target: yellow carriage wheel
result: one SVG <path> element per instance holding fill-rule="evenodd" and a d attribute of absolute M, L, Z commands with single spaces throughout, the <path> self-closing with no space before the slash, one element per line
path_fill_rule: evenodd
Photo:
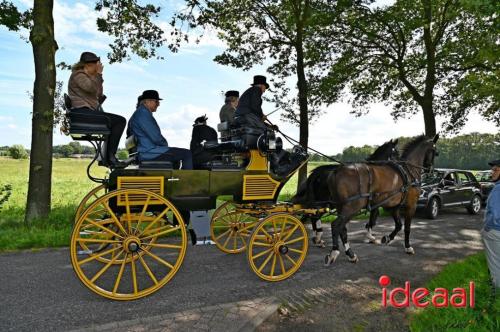
<path fill-rule="evenodd" d="M 102 184 L 94 188 L 83 198 L 78 207 L 75 216 L 74 222 L 76 223 L 83 212 L 92 203 L 100 197 L 104 195 L 105 194 L 107 189 L 106 185 Z"/>
<path fill-rule="evenodd" d="M 148 295 L 158 290 L 171 280 L 181 266 L 187 247 L 187 236 L 184 222 L 179 212 L 169 200 L 150 191 L 135 189 L 125 189 L 110 192 L 98 199 L 85 210 L 75 225 L 72 233 L 70 251 L 73 269 L 84 285 L 99 295 L 116 300 L 134 300 Z M 107 218 L 95 220 L 93 212 L 103 208 L 107 211 Z M 94 253 L 92 249 L 98 249 L 99 253 Z M 100 249 L 103 244 L 108 246 L 104 249 Z M 105 261 L 98 259 L 106 257 Z"/>
<path fill-rule="evenodd" d="M 254 229 L 249 240 L 249 246 L 247 252 L 248 261 L 253 271 L 261 278 L 268 281 L 280 281 L 286 279 L 294 274 L 301 266 L 307 254 L 308 246 L 308 239 L 307 232 L 302 222 L 292 215 L 285 213 L 277 213 L 267 217 L 258 224 Z"/>
<path fill-rule="evenodd" d="M 219 249 L 225 253 L 234 254 L 242 252 L 246 249 L 248 240 L 251 234 L 251 231 L 258 221 L 258 218 L 249 215 L 242 212 L 238 211 L 238 205 L 229 201 L 217 208 L 211 218 L 210 229 L 211 238 Z"/>

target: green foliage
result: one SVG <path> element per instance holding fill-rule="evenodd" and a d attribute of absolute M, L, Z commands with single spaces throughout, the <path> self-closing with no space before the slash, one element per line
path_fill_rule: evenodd
<path fill-rule="evenodd" d="M 12 186 L 9 184 L 1 186 L 0 187 L 0 211 L 2 210 L 2 206 L 7 202 L 12 193 Z"/>
<path fill-rule="evenodd" d="M 122 150 L 118 150 L 117 154 L 117 158 L 120 160 L 124 160 L 128 158 L 129 154 L 128 156 L 128 151 L 124 149 L 120 149 Z"/>
<path fill-rule="evenodd" d="M 435 308 L 430 306 L 422 310 L 418 310 L 411 315 L 410 320 L 410 329 L 412 332 L 443 331 L 468 331 L 472 332 L 487 331 L 500 331 L 500 294 L 494 296 L 484 253 L 481 253 L 471 256 L 462 261 L 450 264 L 445 267 L 442 272 L 427 283 L 426 288 L 433 290 L 439 287 L 445 288 L 450 290 L 456 287 L 464 288 L 468 288 L 470 280 L 475 282 L 475 308 L 455 308 L 451 307 L 443 308 Z"/>
<path fill-rule="evenodd" d="M 10 147 L 8 151 L 9 151 L 9 155 L 14 159 L 26 159 L 28 158 L 28 154 L 24 146 L 18 144 Z"/>
<path fill-rule="evenodd" d="M 164 45 L 166 41 L 163 30 L 152 20 L 158 16 L 161 8 L 150 4 L 142 5 L 136 0 L 105 0 L 96 2 L 95 10 L 107 13 L 105 17 L 97 19 L 97 26 L 98 30 L 106 33 L 115 38 L 111 45 L 110 43 L 111 51 L 108 55 L 109 63 L 119 62 L 130 57 L 128 51 L 131 51 L 142 58 L 161 57 L 157 56 L 157 49 Z"/>
<path fill-rule="evenodd" d="M 19 31 L 20 28 L 28 28 L 31 26 L 32 18 L 31 16 L 32 14 L 31 10 L 24 12 L 20 12 L 14 4 L 10 1 L 2 0 L 0 3 L 0 26 L 4 25 L 8 29 L 12 31 Z"/>
<path fill-rule="evenodd" d="M 443 127 L 448 131 L 456 132 L 466 123 L 468 114 L 472 111 L 478 111 L 486 118 L 499 123 L 500 90 L 497 83 L 499 70 L 498 15 L 481 14 L 472 5 L 468 7 L 455 0 L 398 0 L 391 6 L 375 7 L 371 0 L 339 2 L 336 15 L 332 15 L 330 29 L 325 30 L 322 42 L 339 52 L 332 57 L 325 58 L 325 65 L 331 64 L 329 75 L 322 82 L 320 87 L 326 101 L 332 103 L 349 91 L 350 100 L 359 116 L 369 111 L 368 104 L 374 102 L 383 102 L 393 107 L 392 115 L 395 119 L 415 114 L 422 110 L 430 115 L 426 119 L 426 130 L 434 126 L 434 115 L 440 115 L 447 120 Z M 471 0 L 465 2 L 478 3 Z"/>

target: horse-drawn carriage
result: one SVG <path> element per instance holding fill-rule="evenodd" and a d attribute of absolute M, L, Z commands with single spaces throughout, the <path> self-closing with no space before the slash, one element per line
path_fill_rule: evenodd
<path fill-rule="evenodd" d="M 231 254 L 246 252 L 249 265 L 260 278 L 270 281 L 278 281 L 288 278 L 298 270 L 306 257 L 308 246 L 308 236 L 304 225 L 296 216 L 325 213 L 326 208 L 305 209 L 301 206 L 277 201 L 280 190 L 301 165 L 307 161 L 309 155 L 298 145 L 287 158 L 291 163 L 286 171 L 278 165 L 269 161 L 271 155 L 275 156 L 280 153 L 282 143 L 271 130 L 261 134 L 249 128 L 234 129 L 226 141 L 206 147 L 220 157 L 206 164 L 203 169 L 185 170 L 175 168 L 171 162 L 157 161 L 138 161 L 135 157 L 133 139 L 129 137 L 127 144 L 131 155 L 125 168 L 111 168 L 106 179 L 95 178 L 90 173 L 91 165 L 101 156 L 109 130 L 104 120 L 99 123 L 97 114 L 91 118 L 72 116 L 69 112 L 70 124 L 69 132 L 73 139 L 90 141 L 96 150 L 96 156 L 87 169 L 89 179 L 101 183 L 82 200 L 76 213 L 74 228 L 71 237 L 71 262 L 78 277 L 88 288 L 102 296 L 118 300 L 130 300 L 139 298 L 155 292 L 168 282 L 179 270 L 186 252 L 188 240 L 186 225 L 190 210 L 210 210 L 216 208 L 217 197 L 224 196 L 230 199 L 218 207 L 211 217 L 210 230 L 212 240 L 221 251 Z"/>
<path fill-rule="evenodd" d="M 395 230 L 381 241 L 389 244 L 403 227 L 399 215 L 400 207 L 404 212 L 404 246 L 407 253 L 415 253 L 409 242 L 410 226 L 420 191 L 420 176 L 423 170 L 432 167 L 436 153 L 435 144 L 438 138 L 429 139 L 422 135 L 407 144 L 397 161 L 375 161 L 320 167 L 313 171 L 299 192 L 291 202 L 278 202 L 279 193 L 287 181 L 309 159 L 306 151 L 297 145 L 291 153 L 284 153 L 280 139 L 270 130 L 263 134 L 250 128 L 235 128 L 224 141 L 205 147 L 219 156 L 199 169 L 193 170 L 176 169 L 169 161 L 140 161 L 135 158 L 133 139 L 128 140 L 131 155 L 124 168 L 112 168 L 107 179 L 97 179 L 90 174 L 91 166 L 102 153 L 103 143 L 110 132 L 104 118 L 98 122 L 98 113 L 90 118 L 74 115 L 69 112 L 70 124 L 69 132 L 73 139 L 90 141 L 96 149 L 96 156 L 87 169 L 90 180 L 101 183 L 83 199 L 77 211 L 71 239 L 71 262 L 78 277 L 88 288 L 102 296 L 118 300 L 132 300 L 151 294 L 169 282 L 181 267 L 187 248 L 186 222 L 189 210 L 210 210 L 216 208 L 217 197 L 224 196 L 230 199 L 218 207 L 211 217 L 210 226 L 211 237 L 219 249 L 226 253 L 232 254 L 245 252 L 251 269 L 261 278 L 268 281 L 280 281 L 292 276 L 302 265 L 308 251 L 308 235 L 302 220 L 311 219 L 314 232 L 313 243 L 322 246 L 318 221 L 321 215 L 335 212 L 337 219 L 332 224 L 332 250 L 325 258 L 325 265 L 334 262 L 339 254 L 338 237 L 342 243 L 351 263 L 358 260 L 347 240 L 347 221 L 362 209 L 377 212 L 379 207 L 390 209 L 395 222 Z M 372 217 L 367 225 L 368 238 L 374 240 L 371 230 L 376 221 Z M 391 158 L 391 149 L 384 158 Z"/>

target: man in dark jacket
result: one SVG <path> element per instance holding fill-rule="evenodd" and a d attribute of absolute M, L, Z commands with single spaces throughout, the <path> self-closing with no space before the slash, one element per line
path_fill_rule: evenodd
<path fill-rule="evenodd" d="M 235 123 L 240 126 L 245 126 L 263 130 L 264 132 L 269 126 L 264 122 L 266 118 L 262 110 L 262 94 L 269 88 L 269 84 L 266 81 L 266 77 L 259 75 L 254 76 L 254 81 L 251 87 L 244 92 L 240 98 L 235 114 Z"/>
<path fill-rule="evenodd" d="M 194 169 L 199 168 L 200 165 L 208 162 L 212 160 L 214 155 L 208 151 L 204 150 L 203 146 L 203 142 L 214 143 L 218 143 L 218 137 L 217 133 L 214 129 L 207 125 L 207 119 L 206 115 L 196 118 L 193 126 L 192 137 L 190 145 L 190 148 L 193 158 Z"/>

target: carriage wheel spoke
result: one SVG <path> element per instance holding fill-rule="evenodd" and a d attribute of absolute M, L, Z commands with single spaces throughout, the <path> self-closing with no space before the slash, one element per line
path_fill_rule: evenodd
<path fill-rule="evenodd" d="M 182 249 L 182 246 L 180 245 L 165 244 L 153 243 L 148 243 L 147 246 L 162 248 L 177 249 Z"/>
<path fill-rule="evenodd" d="M 96 259 L 97 258 L 104 256 L 111 253 L 114 254 L 115 251 L 123 247 L 119 246 L 114 248 L 113 248 L 103 252 L 91 256 L 78 262 L 78 265 L 81 265 Z"/>
<path fill-rule="evenodd" d="M 270 260 L 274 254 L 274 253 L 272 250 L 271 253 L 269 255 L 258 269 L 258 273 L 259 271 L 260 273 L 267 264 Z"/>
<path fill-rule="evenodd" d="M 155 284 L 156 285 L 158 285 L 158 281 L 149 267 L 146 263 L 142 256 L 143 255 L 139 255 L 139 259 L 143 267 L 147 272 L 148 274 Z"/>
<path fill-rule="evenodd" d="M 287 232 L 285 237 L 281 238 L 281 240 L 285 242 L 295 231 L 299 226 L 297 223 L 289 232 Z"/>
<path fill-rule="evenodd" d="M 128 230 L 128 234 L 132 234 L 131 218 L 130 213 L 130 208 L 128 192 L 126 192 L 125 195 L 126 208 L 127 224 Z"/>
<path fill-rule="evenodd" d="M 101 243 L 121 243 L 120 241 L 114 240 L 99 239 L 87 238 L 77 238 L 76 241 L 79 242 L 84 242 Z"/>
<path fill-rule="evenodd" d="M 168 207 L 160 213 L 157 217 L 157 218 L 152 221 L 140 234 L 139 232 L 139 237 L 143 235 L 145 233 L 155 224 L 170 210 L 170 207 Z"/>
<path fill-rule="evenodd" d="M 117 237 L 122 238 L 124 237 L 106 227 L 103 226 L 98 223 L 95 222 L 87 218 L 85 220 L 96 227 L 97 227 L 105 231 L 106 232 L 111 234 Z"/>
<path fill-rule="evenodd" d="M 273 255 L 273 260 L 272 262 L 270 274 L 272 278 L 274 275 L 274 273 L 276 265 L 276 254 Z"/>
<path fill-rule="evenodd" d="M 174 267 L 173 265 L 166 261 L 154 254 L 148 251 L 144 251 L 145 253 L 154 259 L 166 266 L 170 268 L 171 269 L 175 268 Z"/>
<path fill-rule="evenodd" d="M 139 231 L 140 233 L 140 227 L 141 223 L 150 201 L 151 195 L 148 195 L 148 197 L 144 206 L 141 212 L 141 214 L 138 220 L 134 234 L 135 236 Z"/>
<path fill-rule="evenodd" d="M 255 242 L 254 240 L 253 245 L 257 246 L 272 247 L 272 244 L 257 242 Z"/>
<path fill-rule="evenodd" d="M 298 264 L 287 254 L 285 254 L 285 257 L 292 262 L 294 266 Z"/>
<path fill-rule="evenodd" d="M 217 242 L 220 238 L 221 238 L 226 234 L 229 232 L 233 231 L 229 228 L 229 229 L 216 237 Z"/>
<path fill-rule="evenodd" d="M 252 259 L 254 260 L 268 253 L 272 250 L 274 249 L 272 248 L 268 248 L 270 249 L 267 249 L 253 256 Z"/>
<path fill-rule="evenodd" d="M 135 261 L 133 257 L 134 257 L 133 252 L 131 255 L 130 265 L 131 263 L 132 278 L 133 282 L 134 294 L 137 294 L 138 290 L 137 280 L 136 269 Z"/>
<path fill-rule="evenodd" d="M 121 265 L 119 272 L 117 276 L 113 290 L 112 294 L 116 294 L 118 288 L 121 281 L 121 280 L 126 262 L 128 257 L 128 253 L 126 253 Z"/>
<path fill-rule="evenodd" d="M 296 249 L 292 248 L 288 248 L 289 251 L 294 252 L 299 254 L 303 254 L 304 251 L 303 251 Z"/>
<path fill-rule="evenodd" d="M 282 273 L 283 274 L 287 273 L 286 272 L 286 269 L 285 268 L 283 259 L 281 255 L 278 255 L 279 260 Z"/>
<path fill-rule="evenodd" d="M 117 259 L 123 251 L 123 249 L 116 257 L 108 262 L 100 271 L 96 273 L 92 279 L 90 280 L 93 284 L 104 272 L 106 272 L 109 268 Z"/>
<path fill-rule="evenodd" d="M 285 242 L 285 244 L 290 244 L 295 243 L 304 239 L 304 236 L 298 238 Z"/>
<path fill-rule="evenodd" d="M 120 230 L 121 230 L 123 234 L 127 234 L 126 230 L 125 229 L 114 213 L 109 206 L 108 202 L 104 203 L 104 204 L 107 210 L 110 214 L 113 220 L 118 226 Z"/>
<path fill-rule="evenodd" d="M 227 248 L 227 245 L 230 239 L 231 239 L 231 235 L 233 234 L 233 230 L 230 230 L 230 232 L 228 236 L 223 245 L 224 248 Z"/>
<path fill-rule="evenodd" d="M 241 239 L 243 243 L 243 246 L 246 247 L 247 245 L 247 244 L 244 238 L 241 234 L 238 234 L 238 235 Z"/>
<path fill-rule="evenodd" d="M 283 218 L 283 221 L 280 228 L 280 233 L 278 239 L 280 239 L 280 241 L 284 233 L 286 224 L 286 218 Z"/>
<path fill-rule="evenodd" d="M 141 240 L 144 240 L 149 239 L 155 237 L 159 237 L 170 233 L 176 231 L 180 229 L 180 226 L 176 226 L 176 227 L 171 228 L 164 231 L 158 233 L 152 234 L 148 236 L 141 238 Z M 169 225 L 168 227 L 170 227 Z"/>

